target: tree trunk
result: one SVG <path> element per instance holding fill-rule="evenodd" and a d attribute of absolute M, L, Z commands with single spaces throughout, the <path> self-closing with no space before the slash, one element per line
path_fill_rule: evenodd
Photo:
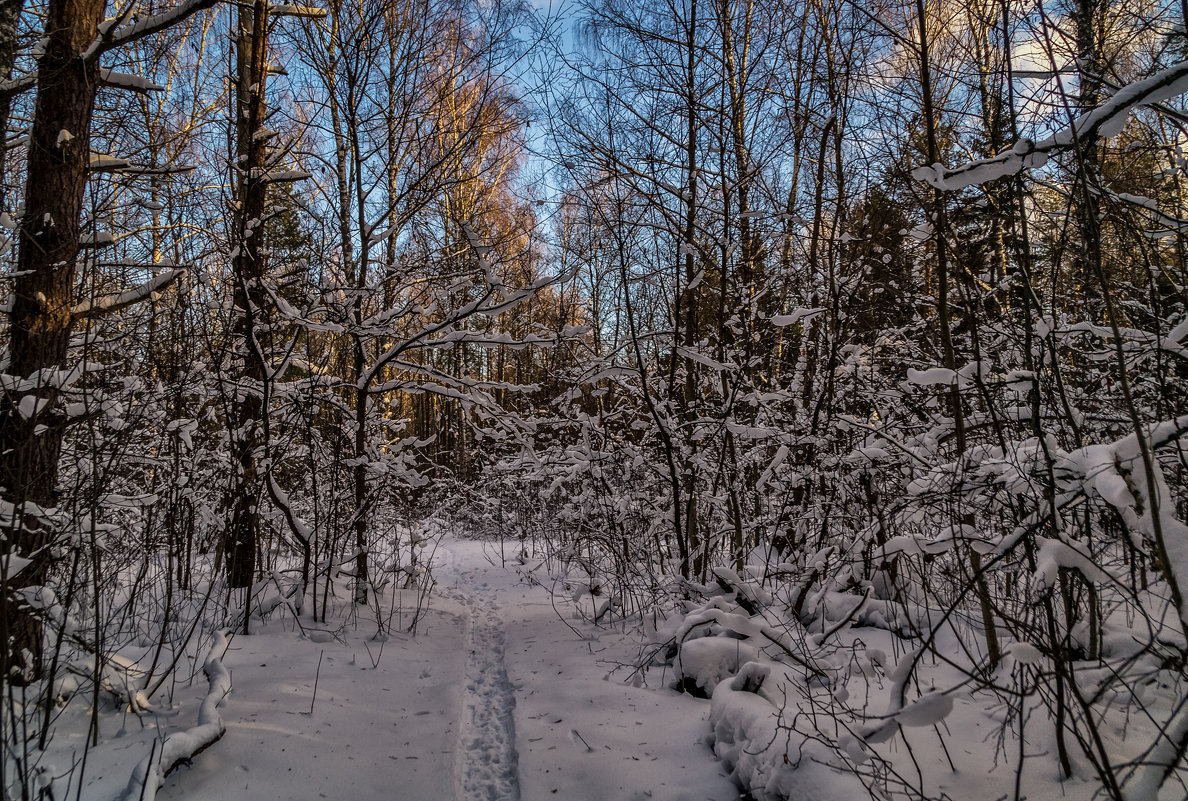
<path fill-rule="evenodd" d="M 51 532 L 45 519 L 25 504 L 52 507 L 65 420 L 59 415 L 50 372 L 64 368 L 71 329 L 72 288 L 79 247 L 79 218 L 88 174 L 90 125 L 98 76 L 98 63 L 79 56 L 96 37 L 104 6 L 102 0 L 51 0 L 47 10 L 44 53 L 39 63 L 40 80 L 31 133 L 24 212 L 19 225 L 19 251 L 10 317 L 8 374 L 24 380 L 19 390 L 6 392 L 0 403 L 0 479 L 4 500 L 15 505 L 11 534 L 0 548 L 33 560 L 16 581 L 21 588 L 44 585 L 48 571 Z M 2 635 L 8 643 L 2 667 L 4 678 L 16 681 L 39 677 L 41 666 L 41 621 L 12 601 L 7 591 Z M 22 410 L 22 398 L 35 397 L 32 415 L 27 401 Z"/>
<path fill-rule="evenodd" d="M 263 249 L 267 191 L 266 169 L 267 137 L 259 135 L 264 123 L 268 16 L 267 0 L 256 0 L 252 9 L 240 5 L 237 56 L 236 108 L 238 193 L 238 246 L 233 260 L 234 280 L 234 337 L 239 343 L 243 366 L 234 399 L 232 415 L 236 475 L 231 502 L 232 517 L 225 534 L 224 548 L 227 556 L 230 587 L 249 588 L 254 578 L 259 522 L 258 505 L 261 497 L 256 454 L 265 412 L 261 393 L 266 374 L 261 345 L 256 340 L 256 316 L 265 304 L 262 282 L 266 258 Z M 247 631 L 248 610 L 245 599 L 244 627 Z"/>
<path fill-rule="evenodd" d="M 944 365 L 949 370 L 957 370 L 956 357 L 952 336 L 951 310 L 948 301 L 948 274 L 949 260 L 946 235 L 944 198 L 938 189 L 931 189 L 931 211 L 933 219 L 936 254 L 936 277 L 938 321 Z M 917 21 L 920 46 L 920 75 L 928 162 L 934 164 L 939 160 L 939 147 L 937 141 L 937 115 L 932 94 L 929 42 L 927 31 L 924 0 L 916 0 Z M 970 548 L 968 555 L 980 608 L 989 664 L 992 668 L 1001 660 L 1001 650 L 998 641 L 993 605 L 978 553 Z M 949 403 L 956 431 L 957 453 L 959 458 L 966 450 L 964 411 L 958 385 L 954 381 L 949 392 Z M 972 515 L 962 515 L 962 522 L 968 525 L 973 523 Z"/>

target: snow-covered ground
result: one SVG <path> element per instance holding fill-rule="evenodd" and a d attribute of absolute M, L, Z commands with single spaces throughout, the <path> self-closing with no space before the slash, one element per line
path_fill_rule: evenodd
<path fill-rule="evenodd" d="M 28 771 L 54 798 L 105 801 L 154 797 L 129 778 L 152 756 L 187 754 L 225 734 L 170 774 L 155 796 L 165 799 L 454 799 L 458 801 L 593 801 L 734 801 L 741 796 L 732 775 L 761 801 L 835 801 L 925 793 L 934 798 L 1092 801 L 1101 795 L 1092 767 L 1072 751 L 1073 778 L 1057 780 L 1053 723 L 1038 695 L 1014 712 L 1000 697 L 968 687 L 967 626 L 935 625 L 935 656 L 898 633 L 900 615 L 929 615 L 928 609 L 835 592 L 814 595 L 810 623 L 790 616 L 753 574 L 719 568 L 702 604 L 691 603 L 644 638 L 638 623 L 591 625 L 574 608 L 608 603 L 550 578 L 540 560 L 519 560 L 497 543 L 456 538 L 437 529 L 415 562 L 430 570 L 413 574 L 415 589 L 388 590 L 369 606 L 355 606 L 352 589 L 340 578 L 323 624 L 275 598 L 265 598 L 250 635 L 204 636 L 186 646 L 181 673 L 149 696 L 143 677 L 155 648 L 151 637 L 127 645 L 105 670 L 103 686 L 92 694 L 66 676 L 55 688 L 75 699 L 62 707 L 48 747 Z M 1098 726 L 1112 759 L 1137 759 L 1143 744 L 1156 741 L 1155 724 L 1130 714 L 1127 693 L 1141 692 L 1158 715 L 1180 702 L 1179 690 L 1155 666 L 1149 683 L 1135 689 L 1112 689 Z M 1043 659 L 1037 649 L 1012 641 L 994 679 L 1005 688 Z M 1171 781 L 1159 792 L 1145 790 L 1137 776 L 1133 801 L 1179 801 L 1182 787 Z M 670 689 L 678 680 L 710 701 Z M 1021 743 L 1014 715 L 1029 720 Z M 185 630 L 193 625 L 180 618 L 170 623 Z"/>
<path fill-rule="evenodd" d="M 625 682 L 638 652 L 638 637 L 604 627 L 596 629 L 572 617 L 572 606 L 559 603 L 515 561 L 502 566 L 498 548 L 477 541 L 445 539 L 434 553 L 436 586 L 415 636 L 402 633 L 413 613 L 414 595 L 385 595 L 382 604 L 396 612 L 388 639 L 376 641 L 377 621 L 361 611 L 331 633 L 302 620 L 304 636 L 289 617 L 274 616 L 250 636 L 234 635 L 223 660 L 234 686 L 221 708 L 227 734 L 217 743 L 169 777 L 157 797 L 193 801 L 236 799 L 520 799 L 725 801 L 739 794 L 706 743 L 708 703 L 666 689 L 657 673 L 648 687 Z M 156 725 L 164 735 L 192 725 L 205 686 L 199 679 L 191 691 L 178 691 L 171 717 L 128 724 L 129 734 L 95 750 L 82 798 L 111 798 L 122 789 L 133 764 L 146 753 Z"/>

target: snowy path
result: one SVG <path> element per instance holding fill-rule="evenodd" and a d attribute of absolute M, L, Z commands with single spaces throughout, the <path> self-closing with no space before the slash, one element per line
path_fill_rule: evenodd
<path fill-rule="evenodd" d="M 466 540 L 449 541 L 438 575 L 445 593 L 476 600 L 474 632 L 489 634 L 498 642 L 476 661 L 490 666 L 492 677 L 481 685 L 478 694 L 493 701 L 494 709 L 505 710 L 514 702 L 515 758 L 519 781 L 517 794 L 492 795 L 468 791 L 457 794 L 456 801 L 495 799 L 597 801 L 736 801 L 739 792 L 705 744 L 707 703 L 661 689 L 630 686 L 621 681 L 627 671 L 611 671 L 635 659 L 638 647 L 632 638 L 610 629 L 590 629 L 578 620 L 563 620 L 558 614 L 572 614 L 569 604 L 558 599 L 555 607 L 548 590 L 524 576 L 530 569 L 502 556 L 498 545 Z M 496 750 L 496 735 L 481 747 L 470 745 L 472 756 Z M 473 757 L 466 762 L 473 771 L 484 762 Z M 653 685 L 662 685 L 662 676 L 655 675 Z"/>
<path fill-rule="evenodd" d="M 505 637 L 498 607 L 491 593 L 473 593 L 462 588 L 473 584 L 473 572 L 455 573 L 455 587 L 445 591 L 458 598 L 469 613 L 465 636 L 466 653 L 465 690 L 455 771 L 456 798 L 480 801 L 519 801 L 520 795 L 514 722 L 515 692 L 508 678 L 505 662 Z M 446 562 L 447 571 L 455 562 L 451 557 Z"/>
<path fill-rule="evenodd" d="M 259 626 L 251 637 L 236 636 L 224 660 L 235 688 L 222 707 L 227 735 L 189 766 L 170 776 L 158 797 L 186 801 L 348 798 L 357 801 L 410 801 L 423 798 L 474 801 L 735 801 L 739 793 L 705 745 L 707 704 L 663 689 L 664 676 L 650 675 L 651 688 L 626 685 L 616 667 L 633 661 L 637 648 L 632 636 L 558 617 L 573 614 L 568 602 L 554 605 L 546 588 L 525 580 L 524 567 L 500 559 L 498 548 L 475 541 L 446 539 L 433 557 L 437 587 L 415 637 L 400 632 L 412 618 L 413 595 L 384 596 L 385 608 L 397 610 L 389 639 L 377 642 L 373 610 L 355 610 L 333 633 L 304 638 L 291 621 L 278 618 Z M 132 765 L 146 752 L 155 725 L 165 734 L 191 722 L 200 688 L 177 687 L 175 715 L 128 724 L 128 736 L 112 740 L 109 765 L 96 751 L 83 799 L 110 799 L 105 786 L 122 788 Z M 340 609 L 351 610 L 347 593 L 342 592 Z"/>

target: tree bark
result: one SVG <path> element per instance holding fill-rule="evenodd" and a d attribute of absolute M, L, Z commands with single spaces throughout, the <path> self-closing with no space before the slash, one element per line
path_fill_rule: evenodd
<path fill-rule="evenodd" d="M 233 404 L 232 419 L 236 475 L 232 490 L 231 520 L 225 533 L 224 548 L 228 559 L 228 579 L 232 588 L 250 588 L 254 577 L 259 523 L 258 505 L 261 497 L 257 458 L 264 407 L 261 393 L 265 376 L 265 366 L 256 337 L 256 316 L 265 304 L 262 282 L 265 266 L 264 237 L 267 191 L 266 167 L 268 138 L 260 135 L 265 115 L 265 98 L 268 9 L 267 0 L 256 0 L 251 10 L 240 5 L 237 56 L 236 112 L 238 191 L 238 246 L 233 260 L 234 278 L 234 337 L 240 344 L 243 365 Z M 246 633 L 248 617 L 245 601 L 244 626 Z"/>
<path fill-rule="evenodd" d="M 79 218 L 88 174 L 90 129 L 99 64 L 80 56 L 96 37 L 104 6 L 103 0 L 52 0 L 47 9 L 44 53 L 39 62 L 39 84 L 28 155 L 25 212 L 20 220 L 18 262 L 9 325 L 9 361 L 6 372 L 22 381 L 18 389 L 6 391 L 0 402 L 0 483 L 4 500 L 15 506 L 9 535 L 0 548 L 33 560 L 16 581 L 19 588 L 43 586 L 48 573 L 51 532 L 48 521 L 29 505 L 52 507 L 65 421 L 58 412 L 51 372 L 64 368 L 71 329 L 72 288 L 79 249 Z M 42 621 L 9 596 L 13 587 L 6 587 L 2 637 L 9 643 L 2 666 L 4 678 L 15 682 L 40 676 Z M 32 415 L 20 402 L 28 396 L 36 398 Z"/>

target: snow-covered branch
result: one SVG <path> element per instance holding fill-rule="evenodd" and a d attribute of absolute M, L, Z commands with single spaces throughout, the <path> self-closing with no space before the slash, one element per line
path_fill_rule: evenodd
<path fill-rule="evenodd" d="M 187 762 L 220 739 L 225 732 L 225 726 L 217 709 L 218 705 L 231 690 L 230 675 L 221 662 L 221 655 L 228 643 L 223 632 L 216 632 L 203 672 L 208 680 L 208 691 L 200 706 L 196 726 L 169 736 L 160 744 L 154 741 L 152 752 L 135 767 L 122 797 L 122 801 L 152 801 L 164 778 L 180 764 Z"/>
<path fill-rule="evenodd" d="M 1162 102 L 1188 92 L 1188 61 L 1182 61 L 1148 78 L 1128 85 L 1090 111 L 1074 119 L 1071 124 L 1038 143 L 1022 138 L 1011 149 L 991 158 L 973 161 L 950 170 L 939 164 L 917 167 L 912 173 L 913 177 L 944 191 L 955 191 L 977 184 L 1020 173 L 1024 169 L 1042 167 L 1052 155 L 1075 148 L 1078 143 L 1116 136 L 1123 131 L 1132 113 L 1142 107 Z"/>
<path fill-rule="evenodd" d="M 132 74 L 122 73 L 103 67 L 100 71 L 100 85 L 106 88 L 116 88 L 141 93 L 164 91 L 164 87 L 143 77 Z"/>
<path fill-rule="evenodd" d="M 319 8 L 307 6 L 287 4 L 269 5 L 269 12 L 270 16 L 286 16 L 313 19 L 323 19 L 327 17 L 327 10 Z"/>
<path fill-rule="evenodd" d="M 163 290 L 184 272 L 181 268 L 163 272 L 157 276 L 133 288 L 120 293 L 106 295 L 77 304 L 71 311 L 73 319 L 79 320 L 117 311 L 140 302 Z"/>
<path fill-rule="evenodd" d="M 505 292 L 502 300 L 496 300 L 495 295 L 496 287 L 490 286 L 481 297 L 466 304 L 441 321 L 429 325 L 415 335 L 393 345 L 359 378 L 358 386 L 366 390 L 384 368 L 407 351 L 431 346 L 435 340 L 435 335 L 448 331 L 466 319 L 476 315 L 494 315 L 510 309 L 528 300 L 553 279 L 544 279 L 519 290 Z"/>
<path fill-rule="evenodd" d="M 9 98 L 30 90 L 37 84 L 37 73 L 34 71 L 16 78 L 0 81 L 0 98 Z"/>
<path fill-rule="evenodd" d="M 282 513 L 292 532 L 304 546 L 308 546 L 312 539 L 314 532 L 312 526 L 294 512 L 288 494 L 277 484 L 270 466 L 266 476 L 265 486 L 272 501 Z"/>
<path fill-rule="evenodd" d="M 108 51 L 160 32 L 180 22 L 191 15 L 210 8 L 217 4 L 220 0 L 184 0 L 177 5 L 166 11 L 133 21 L 129 24 L 117 27 L 119 19 L 105 21 L 99 25 L 99 35 L 81 55 L 84 59 L 89 61 Z"/>

